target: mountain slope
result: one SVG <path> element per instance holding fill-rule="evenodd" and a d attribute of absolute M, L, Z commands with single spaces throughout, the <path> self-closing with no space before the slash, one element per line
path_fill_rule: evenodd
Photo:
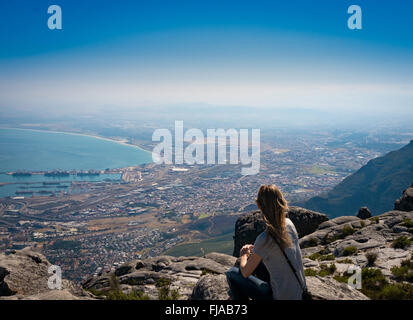
<path fill-rule="evenodd" d="M 326 213 L 330 217 L 335 217 L 345 215 L 353 215 L 361 206 L 367 206 L 371 210 L 373 214 L 379 214 L 393 209 L 392 204 L 394 199 L 398 197 L 403 190 L 413 181 L 413 139 L 409 144 L 398 150 L 390 152 L 383 156 L 371 160 L 356 172 L 346 178 L 325 195 L 314 197 L 297 205 L 313 210 Z"/>

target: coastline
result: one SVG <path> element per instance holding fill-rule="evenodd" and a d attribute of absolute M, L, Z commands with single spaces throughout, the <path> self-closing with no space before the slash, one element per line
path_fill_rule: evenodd
<path fill-rule="evenodd" d="M 137 148 L 141 150 L 146 152 L 151 153 L 151 151 L 145 149 L 138 145 L 132 144 L 128 142 L 125 140 L 118 140 L 106 137 L 91 134 L 74 132 L 58 131 L 52 130 L 36 129 L 26 128 L 10 127 L 6 127 L 0 126 L 0 129 L 6 129 L 21 130 L 38 132 L 51 133 L 67 134 L 71 135 L 84 136 L 116 143 Z"/>

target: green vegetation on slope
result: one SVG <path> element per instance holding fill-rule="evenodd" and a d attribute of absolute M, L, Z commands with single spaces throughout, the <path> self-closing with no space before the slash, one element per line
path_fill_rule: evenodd
<path fill-rule="evenodd" d="M 190 243 L 178 245 L 164 252 L 165 255 L 178 256 L 201 256 L 208 253 L 213 252 L 218 252 L 232 255 L 233 247 L 233 233 L 228 233 L 228 234 L 194 243 Z"/>

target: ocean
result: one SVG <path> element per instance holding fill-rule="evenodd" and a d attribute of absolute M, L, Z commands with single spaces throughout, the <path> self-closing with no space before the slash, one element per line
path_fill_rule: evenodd
<path fill-rule="evenodd" d="M 101 181 L 106 179 L 119 180 L 121 175 L 103 174 L 99 176 L 87 176 L 81 177 L 73 175 L 66 177 L 45 177 L 41 175 L 34 175 L 26 177 L 14 177 L 5 173 L 12 171 L 36 171 L 59 170 L 87 170 L 91 169 L 98 170 L 111 169 L 137 165 L 152 162 L 152 154 L 138 147 L 84 135 L 65 133 L 30 130 L 0 128 L 0 197 L 14 196 L 16 191 L 24 189 L 30 182 L 34 188 L 37 182 L 39 188 L 45 182 L 62 182 L 60 189 L 64 189 L 64 185 L 73 181 Z M 1 186 L 2 182 L 12 183 Z"/>

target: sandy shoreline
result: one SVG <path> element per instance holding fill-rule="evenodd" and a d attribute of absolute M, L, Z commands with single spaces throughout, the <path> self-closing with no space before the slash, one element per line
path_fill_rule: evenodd
<path fill-rule="evenodd" d="M 7 127 L 0 127 L 0 129 L 6 129 L 21 130 L 39 132 L 52 133 L 56 133 L 73 135 L 89 137 L 106 141 L 118 143 L 123 145 L 137 148 L 143 151 L 151 153 L 151 151 L 145 149 L 137 145 L 132 144 L 127 142 L 127 140 L 118 140 L 91 134 L 73 132 L 57 131 L 51 130 L 33 129 L 27 128 Z"/>

